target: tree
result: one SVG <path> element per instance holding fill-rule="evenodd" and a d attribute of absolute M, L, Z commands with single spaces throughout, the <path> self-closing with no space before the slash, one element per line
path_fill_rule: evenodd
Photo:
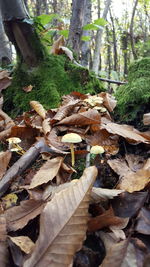
<path fill-rule="evenodd" d="M 1 35 L 0 40 L 0 65 L 6 65 L 11 63 L 12 56 L 11 53 L 10 45 L 7 37 L 4 30 L 1 14 L 1 11 L 0 13 L 0 37 Z"/>
<path fill-rule="evenodd" d="M 136 10 L 137 4 L 138 4 L 138 0 L 135 0 L 134 7 L 133 8 L 131 20 L 130 27 L 130 33 L 131 43 L 131 47 L 134 59 L 137 59 L 137 55 L 135 50 L 134 41 L 133 26 L 134 22 L 134 18 Z"/>
<path fill-rule="evenodd" d="M 88 39 L 84 41 L 82 41 L 81 46 L 81 64 L 84 66 L 89 68 L 90 54 L 90 32 L 92 31 L 87 30 L 83 30 L 82 35 L 85 39 L 86 38 Z M 84 12 L 83 25 L 90 24 L 91 22 L 91 13 L 92 5 L 91 0 L 85 0 Z"/>
<path fill-rule="evenodd" d="M 85 0 L 73 0 L 72 3 L 72 13 L 70 25 L 69 34 L 68 44 L 76 53 L 79 56 L 81 45 L 81 40 L 82 30 L 84 14 L 83 11 L 84 13 Z"/>
<path fill-rule="evenodd" d="M 5 30 L 9 39 L 14 45 L 16 49 L 17 53 L 22 61 L 23 61 L 30 67 L 36 66 L 40 60 L 44 58 L 43 50 L 41 47 L 40 41 L 38 37 L 30 20 L 28 13 L 24 4 L 23 0 L 12 0 L 11 2 L 8 0 L 2 1 L 4 0 L 0 0 L 0 4 L 2 12 L 2 14 Z"/>
<path fill-rule="evenodd" d="M 103 32 L 103 28 L 102 28 L 98 30 L 96 35 L 95 46 L 94 54 L 93 59 L 93 63 L 92 70 L 97 74 L 98 74 L 100 61 L 100 52 L 102 37 Z M 106 0 L 105 3 L 105 5 L 103 13 L 102 18 L 106 20 L 109 9 L 110 8 L 111 0 Z M 99 0 L 98 1 L 98 6 L 99 6 L 98 10 L 100 10 L 100 5 Z"/>

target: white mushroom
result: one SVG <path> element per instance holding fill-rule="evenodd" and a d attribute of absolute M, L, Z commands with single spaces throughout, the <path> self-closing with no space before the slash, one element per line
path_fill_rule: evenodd
<path fill-rule="evenodd" d="M 94 146 L 92 146 L 90 150 L 90 153 L 93 154 L 101 154 L 105 152 L 104 148 L 102 146 L 96 145 Z"/>
<path fill-rule="evenodd" d="M 74 143 L 78 143 L 82 141 L 81 137 L 79 137 L 81 136 L 75 133 L 69 133 L 63 136 L 61 141 L 63 142 L 70 143 L 71 157 L 72 166 L 74 166 L 75 162 L 74 147 Z"/>

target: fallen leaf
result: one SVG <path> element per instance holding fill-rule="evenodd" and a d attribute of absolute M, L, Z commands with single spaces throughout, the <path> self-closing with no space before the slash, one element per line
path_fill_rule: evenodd
<path fill-rule="evenodd" d="M 58 157 L 51 159 L 46 162 L 35 175 L 33 178 L 29 187 L 29 189 L 32 189 L 42 184 L 46 183 L 50 181 L 57 175 L 61 165 L 63 161 L 63 158 L 61 157 Z"/>
<path fill-rule="evenodd" d="M 78 99 L 74 99 L 70 98 L 72 99 L 66 104 L 60 107 L 55 115 L 52 120 L 53 121 L 59 121 L 65 118 L 72 113 L 73 113 L 73 111 L 76 106 L 79 102 L 79 100 Z"/>
<path fill-rule="evenodd" d="M 70 116 L 65 118 L 56 124 L 57 125 L 64 125 L 62 124 L 69 125 L 80 125 L 84 126 L 85 125 L 100 124 L 100 120 L 101 118 L 100 114 L 97 110 L 89 109 L 88 111 L 79 113 L 78 114 L 74 114 Z"/>
<path fill-rule="evenodd" d="M 112 208 L 110 208 L 110 209 L 106 211 L 102 214 L 93 218 L 90 219 L 88 223 L 88 230 L 90 231 L 94 231 L 99 230 L 106 227 L 113 226 L 118 226 L 117 230 L 118 228 L 122 229 L 122 227 L 125 228 L 128 222 L 128 218 L 123 218 L 115 216 Z"/>
<path fill-rule="evenodd" d="M 109 112 L 112 112 L 116 106 L 117 104 L 117 102 L 115 98 L 110 94 L 105 92 L 102 92 L 98 95 L 103 98 L 103 105 L 107 108 Z"/>
<path fill-rule="evenodd" d="M 16 194 L 12 193 L 11 194 L 7 194 L 6 196 L 2 198 L 2 204 L 4 209 L 6 209 L 10 208 L 15 205 L 16 205 L 18 198 L 18 196 Z"/>
<path fill-rule="evenodd" d="M 143 115 L 143 124 L 146 125 L 150 125 L 150 113 L 147 113 Z"/>
<path fill-rule="evenodd" d="M 64 46 L 65 42 L 65 40 L 63 36 L 60 36 L 53 44 L 51 48 L 51 49 L 50 53 L 53 54 L 59 54 L 60 48 L 60 46 Z"/>
<path fill-rule="evenodd" d="M 2 152 L 4 151 L 0 152 L 0 179 L 2 178 L 5 173 L 6 170 L 8 166 L 10 159 L 12 155 L 12 154 L 11 152 L 7 150 L 8 151 Z"/>
<path fill-rule="evenodd" d="M 107 162 L 112 169 L 119 175 L 120 175 L 120 179 L 117 185 L 117 189 L 119 189 L 127 191 L 130 193 L 134 192 L 135 191 L 139 191 L 145 188 L 145 186 L 149 183 L 150 179 L 150 160 L 147 160 L 144 166 L 144 162 L 141 163 L 140 161 L 140 157 L 138 155 L 137 160 L 133 161 L 131 161 L 131 157 L 129 156 L 125 156 L 128 157 L 128 165 L 127 163 L 124 159 L 120 159 L 108 160 Z M 137 163 L 139 160 L 140 164 Z M 130 167 L 128 166 L 129 164 L 130 166 Z M 142 167 L 142 168 L 139 167 L 143 166 Z M 129 158 L 129 157 L 130 157 L 130 161 Z M 131 169 L 132 167 L 132 171 Z"/>
<path fill-rule="evenodd" d="M 18 236 L 14 237 L 8 236 L 13 243 L 18 246 L 21 250 L 27 254 L 30 254 L 33 250 L 35 246 L 34 242 L 27 236 Z"/>
<path fill-rule="evenodd" d="M 112 206 L 115 214 L 116 216 L 123 217 L 123 218 L 128 217 L 130 218 L 136 215 L 137 213 L 141 208 L 146 200 L 148 193 L 149 192 L 137 192 L 131 193 L 126 192 L 122 193 L 118 196 L 112 200 L 111 201 Z"/>
<path fill-rule="evenodd" d="M 150 209 L 143 207 L 140 211 L 136 219 L 136 225 L 135 230 L 139 233 L 141 233 L 145 235 L 150 235 Z"/>
<path fill-rule="evenodd" d="M 46 134 L 50 133 L 51 129 L 50 123 L 50 119 L 48 118 L 49 119 L 44 119 L 42 123 L 42 128 L 45 135 L 48 135 Z"/>
<path fill-rule="evenodd" d="M 23 267 L 31 267 L 49 266 L 68 266 L 72 263 L 73 257 L 75 252 L 81 248 L 83 240 L 84 240 L 87 228 L 88 214 L 88 210 L 90 195 L 90 191 L 93 183 L 96 178 L 97 174 L 97 170 L 95 166 L 85 169 L 82 177 L 72 186 L 63 190 L 55 195 L 53 199 L 49 202 L 48 202 L 41 215 L 40 224 L 40 233 L 34 250 L 30 258 L 25 261 Z"/>
<path fill-rule="evenodd" d="M 42 119 L 45 119 L 46 115 L 46 112 L 42 105 L 37 101 L 30 101 L 30 104 L 33 109 L 40 115 Z"/>
<path fill-rule="evenodd" d="M 31 92 L 33 88 L 33 86 L 32 85 L 28 85 L 30 86 L 23 87 L 23 90 L 26 92 Z"/>
<path fill-rule="evenodd" d="M 106 200 L 105 201 L 109 199 L 112 199 L 117 196 L 123 192 L 125 191 L 123 190 L 111 189 L 101 188 L 93 187 L 92 190 L 91 195 L 93 200 L 94 199 L 95 201 L 99 201 L 104 200 L 102 201 Z"/>
<path fill-rule="evenodd" d="M 5 211 L 6 220 L 7 222 L 7 226 L 9 231 L 15 231 L 19 229 L 21 229 L 28 224 L 29 221 L 34 218 L 40 214 L 45 205 L 45 202 L 41 200 L 40 201 L 36 201 L 32 199 L 31 200 L 27 200 L 20 202 L 20 205 L 18 206 L 13 207 Z"/>
<path fill-rule="evenodd" d="M 10 77 L 4 77 L 4 78 L 0 80 L 0 92 L 5 89 L 11 85 L 12 81 Z"/>
<path fill-rule="evenodd" d="M 116 123 L 110 122 L 106 123 L 104 123 L 102 124 L 102 128 L 107 130 L 109 133 L 116 134 L 123 137 L 129 141 L 129 142 L 134 143 L 149 143 L 149 140 L 143 137 L 141 132 L 137 130 L 132 126 L 126 125 L 121 125 Z"/>
<path fill-rule="evenodd" d="M 7 235 L 6 224 L 6 220 L 4 215 L 0 215 L 0 266 L 3 267 L 9 266 L 9 258 L 8 249 L 6 241 Z"/>

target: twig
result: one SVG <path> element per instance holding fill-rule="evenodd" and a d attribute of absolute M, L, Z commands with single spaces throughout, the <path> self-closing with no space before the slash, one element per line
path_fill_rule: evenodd
<path fill-rule="evenodd" d="M 0 182 L 0 197 L 6 192 L 14 178 L 15 178 L 19 175 L 25 170 L 26 170 L 29 165 L 34 161 L 35 161 L 41 152 L 45 147 L 47 148 L 47 152 L 54 153 L 54 152 L 51 148 L 47 147 L 44 141 L 45 140 L 41 140 L 37 142 L 19 159 L 19 160 L 13 164 L 13 165 L 6 173 Z"/>
<path fill-rule="evenodd" d="M 124 82 L 113 80 L 108 79 L 99 77 L 100 76 L 96 76 L 96 78 L 102 81 L 106 82 L 120 85 L 127 84 L 127 82 Z"/>

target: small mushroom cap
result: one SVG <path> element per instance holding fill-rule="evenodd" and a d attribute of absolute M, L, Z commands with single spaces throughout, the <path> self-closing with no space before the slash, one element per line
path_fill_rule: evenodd
<path fill-rule="evenodd" d="M 21 142 L 21 139 L 17 137 L 10 137 L 12 138 L 7 138 L 9 139 L 5 140 L 9 142 L 9 144 L 17 144 Z"/>
<path fill-rule="evenodd" d="M 74 143 L 78 143 L 82 141 L 81 137 L 79 137 L 81 136 L 75 133 L 69 133 L 65 135 L 64 135 L 61 140 L 63 142 Z"/>
<path fill-rule="evenodd" d="M 92 154 L 101 154 L 105 152 L 104 148 L 102 146 L 96 145 L 94 146 L 92 146 L 90 152 Z"/>

